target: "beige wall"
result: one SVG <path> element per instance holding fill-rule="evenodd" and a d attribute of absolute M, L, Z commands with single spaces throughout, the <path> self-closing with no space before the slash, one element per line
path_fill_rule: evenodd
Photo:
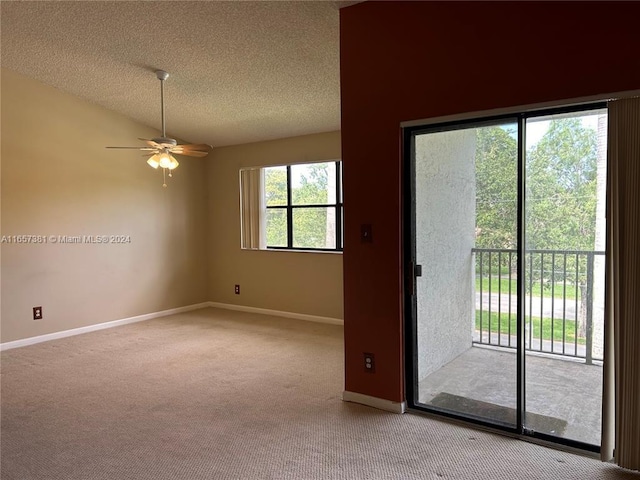
<path fill-rule="evenodd" d="M 2 235 L 129 235 L 132 243 L 103 245 L 77 244 L 1 244 L 1 341 L 5 342 L 207 301 L 207 277 L 205 160 L 184 158 L 166 188 L 162 188 L 162 174 L 148 167 L 139 152 L 107 150 L 106 145 L 138 145 L 137 137 L 149 138 L 158 135 L 157 131 L 140 125 L 122 116 L 9 71 L 2 70 L 1 87 Z M 32 306 L 43 306 L 44 320 L 32 321 Z"/>
<path fill-rule="evenodd" d="M 340 159 L 340 133 L 336 132 L 217 149 L 206 159 L 180 158 L 181 164 L 164 189 L 161 174 L 148 167 L 139 152 L 107 150 L 106 145 L 137 145 L 137 137 L 150 138 L 159 133 L 127 118 L 5 69 L 1 72 L 1 236 L 28 234 L 47 237 L 47 244 L 1 244 L 1 307 L 0 342 L 6 342 L 208 301 L 242 305 L 335 318 L 343 317 L 342 254 L 240 250 L 238 171 L 242 167 Z M 49 236 L 122 235 L 131 237 L 131 244 L 53 244 Z M 42 305 L 44 319 L 32 321 L 32 307 Z M 233 285 L 241 284 L 241 296 L 233 295 Z"/>
<path fill-rule="evenodd" d="M 207 161 L 207 183 L 209 191 L 208 247 L 210 252 L 209 275 L 209 297 L 210 301 L 343 319 L 342 255 L 337 253 L 323 253 L 241 250 L 240 245 L 239 179 L 239 169 L 243 167 L 274 165 L 303 162 L 341 159 L 340 132 L 326 133 L 216 149 Z M 234 284 L 241 284 L 241 295 L 234 295 Z"/>

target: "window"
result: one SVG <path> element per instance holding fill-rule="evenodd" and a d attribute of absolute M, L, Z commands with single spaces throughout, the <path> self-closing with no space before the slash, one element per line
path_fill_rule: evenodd
<path fill-rule="evenodd" d="M 342 229 L 343 225 L 342 182 L 342 169 L 340 160 L 320 163 L 309 163 L 267 167 L 241 170 L 242 248 L 341 251 L 343 240 Z"/>

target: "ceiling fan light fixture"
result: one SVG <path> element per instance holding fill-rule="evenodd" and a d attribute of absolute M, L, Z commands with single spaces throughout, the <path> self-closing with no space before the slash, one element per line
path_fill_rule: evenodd
<path fill-rule="evenodd" d="M 157 169 L 159 166 L 160 165 L 159 160 L 159 154 L 154 154 L 154 155 L 150 157 L 147 161 L 148 165 L 150 165 L 152 168 Z"/>
<path fill-rule="evenodd" d="M 171 155 L 167 152 L 163 152 L 158 155 L 158 160 L 160 168 L 176 169 L 178 163 L 176 159 Z"/>

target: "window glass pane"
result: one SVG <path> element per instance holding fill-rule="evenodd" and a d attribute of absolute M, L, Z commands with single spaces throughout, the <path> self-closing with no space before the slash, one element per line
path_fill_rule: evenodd
<path fill-rule="evenodd" d="M 285 166 L 280 166 L 276 167 L 270 167 L 264 168 L 264 187 L 266 206 L 279 206 L 287 204 L 287 172 Z"/>
<path fill-rule="evenodd" d="M 311 207 L 307 208 L 297 208 L 293 209 L 293 248 L 328 248 L 332 249 L 336 248 L 336 222 L 335 207 Z"/>
<path fill-rule="evenodd" d="M 343 163 L 341 162 L 339 162 L 340 174 L 341 183 L 339 186 L 340 202 L 343 202 L 343 189 L 342 187 L 344 175 L 343 170 Z"/>
<path fill-rule="evenodd" d="M 344 248 L 344 207 L 340 207 L 341 209 L 341 231 L 340 248 Z"/>
<path fill-rule="evenodd" d="M 272 247 L 287 247 L 287 210 L 284 208 L 271 208 L 266 210 L 266 236 L 267 246 Z"/>
<path fill-rule="evenodd" d="M 323 163 L 292 165 L 291 169 L 292 205 L 298 205 L 323 204 L 335 204 L 336 194 L 336 171 L 335 162 L 327 162 Z"/>

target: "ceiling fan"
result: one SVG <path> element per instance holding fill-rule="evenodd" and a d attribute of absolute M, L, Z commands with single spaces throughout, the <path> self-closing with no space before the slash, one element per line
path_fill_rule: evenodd
<path fill-rule="evenodd" d="M 158 69 L 155 73 L 161 84 L 161 108 L 162 136 L 157 138 L 149 139 L 138 138 L 146 143 L 148 146 L 140 147 L 105 147 L 113 149 L 135 149 L 146 152 L 152 156 L 146 162 L 154 169 L 162 168 L 164 180 L 163 187 L 166 187 L 166 172 L 169 171 L 168 176 L 172 176 L 171 171 L 178 167 L 179 163 L 173 156 L 173 154 L 197 157 L 205 157 L 212 149 L 211 145 L 204 144 L 178 144 L 176 140 L 171 138 L 166 138 L 164 100 L 164 83 L 169 76 L 168 72 Z"/>

